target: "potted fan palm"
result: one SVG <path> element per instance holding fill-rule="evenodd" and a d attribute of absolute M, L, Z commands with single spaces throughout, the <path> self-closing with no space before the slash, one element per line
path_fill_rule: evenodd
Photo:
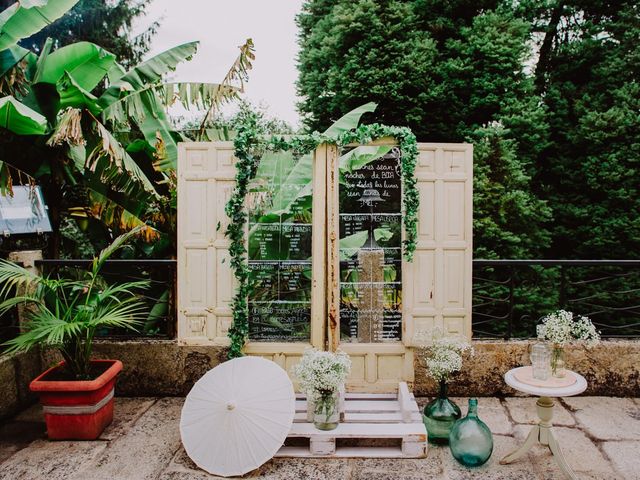
<path fill-rule="evenodd" d="M 123 366 L 119 360 L 95 360 L 91 358 L 94 336 L 99 329 L 110 328 L 135 329 L 143 320 L 146 308 L 134 291 L 148 287 L 148 281 L 139 281 L 108 285 L 99 274 L 106 260 L 140 230 L 135 229 L 118 237 L 95 258 L 87 270 L 75 270 L 52 276 L 40 276 L 6 260 L 0 260 L 0 314 L 15 306 L 25 305 L 25 321 L 22 334 L 5 343 L 9 353 L 27 351 L 36 346 L 54 347 L 61 353 L 63 361 L 43 373 L 30 383 L 30 389 L 38 393 L 44 412 L 48 436 L 52 439 L 96 439 L 113 419 L 113 395 L 116 378 Z M 15 296 L 14 291 L 22 292 Z"/>

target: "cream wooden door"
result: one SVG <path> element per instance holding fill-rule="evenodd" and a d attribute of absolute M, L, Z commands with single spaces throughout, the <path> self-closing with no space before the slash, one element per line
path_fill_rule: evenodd
<path fill-rule="evenodd" d="M 420 196 L 420 207 L 418 221 L 418 243 L 413 262 L 404 264 L 404 271 L 407 285 L 404 305 L 406 344 L 410 346 L 415 345 L 422 332 L 429 332 L 438 327 L 445 333 L 463 335 L 471 340 L 472 278 L 472 218 L 473 196 L 473 146 L 469 144 L 420 143 L 418 164 L 416 170 Z"/>
<path fill-rule="evenodd" d="M 339 219 L 341 212 L 337 169 L 338 153 L 335 147 L 323 145 L 313 154 L 313 205 L 310 326 L 308 339 L 300 342 L 250 341 L 245 349 L 248 354 L 259 355 L 273 360 L 289 371 L 307 347 L 345 350 L 352 357 L 353 367 L 348 389 L 364 391 L 393 391 L 399 381 L 413 381 L 413 347 L 417 333 L 438 327 L 447 332 L 471 336 L 472 182 L 472 146 L 464 144 L 419 144 L 420 155 L 416 172 L 421 202 L 419 214 L 419 240 L 413 263 L 402 262 L 401 332 L 395 341 L 367 343 L 340 340 L 340 272 Z M 178 169 L 178 299 L 179 312 L 178 341 L 184 345 L 228 344 L 226 334 L 231 322 L 230 302 L 233 294 L 234 281 L 228 260 L 228 243 L 223 233 L 228 220 L 223 210 L 232 190 L 235 176 L 232 142 L 180 143 Z"/>

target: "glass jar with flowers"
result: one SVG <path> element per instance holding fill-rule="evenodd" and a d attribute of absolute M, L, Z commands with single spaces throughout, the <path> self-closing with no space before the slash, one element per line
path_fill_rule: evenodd
<path fill-rule="evenodd" d="M 345 352 L 339 351 L 335 353 L 306 349 L 301 360 L 293 369 L 293 373 L 299 382 L 301 390 L 306 393 L 308 401 L 308 408 L 313 408 L 313 422 L 316 428 L 323 430 L 331 430 L 337 427 L 340 419 L 339 404 L 339 394 L 350 371 L 351 361 Z"/>
<path fill-rule="evenodd" d="M 458 336 L 444 336 L 440 330 L 434 330 L 432 337 L 432 343 L 424 348 L 423 353 L 428 375 L 439 383 L 439 395 L 426 405 L 423 411 L 423 421 L 428 433 L 428 439 L 431 443 L 440 444 L 447 444 L 452 424 L 461 417 L 461 411 L 457 404 L 448 398 L 448 384 L 452 375 L 462 369 L 464 352 L 474 353 L 471 345 L 464 339 Z"/>
<path fill-rule="evenodd" d="M 582 343 L 591 348 L 600 342 L 600 332 L 595 327 L 589 318 L 584 316 L 575 315 L 571 312 L 563 310 L 558 310 L 542 318 L 541 322 L 537 327 L 537 334 L 539 339 L 547 341 L 551 344 L 551 371 L 553 376 L 557 378 L 562 378 L 566 375 L 565 366 L 565 345 Z"/>

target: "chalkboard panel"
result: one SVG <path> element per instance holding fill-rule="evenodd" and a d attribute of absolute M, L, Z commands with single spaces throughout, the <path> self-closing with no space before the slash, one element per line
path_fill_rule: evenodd
<path fill-rule="evenodd" d="M 303 342 L 309 340 L 310 328 L 312 245 L 312 212 L 311 207 L 312 183 L 312 162 L 304 161 L 289 152 L 283 153 L 268 152 L 261 160 L 256 177 L 252 182 L 247 200 L 249 219 L 248 257 L 249 275 L 249 338 L 253 341 Z"/>
<path fill-rule="evenodd" d="M 387 154 L 366 164 L 357 170 L 341 171 L 339 198 L 340 226 L 340 328 L 342 341 L 363 343 L 400 341 L 402 331 L 402 230 L 402 199 L 400 150 L 395 148 Z"/>
<path fill-rule="evenodd" d="M 249 336 L 252 341 L 260 341 L 300 342 L 309 340 L 310 316 L 310 302 L 304 302 L 284 303 L 275 301 L 276 302 L 249 302 L 249 314 L 251 320 L 249 324 Z"/>
<path fill-rule="evenodd" d="M 312 239 L 312 225 L 309 223 L 281 223 L 281 243 L 280 249 L 284 252 L 289 254 L 286 258 L 293 260 L 304 260 L 309 259 L 311 255 Z"/>

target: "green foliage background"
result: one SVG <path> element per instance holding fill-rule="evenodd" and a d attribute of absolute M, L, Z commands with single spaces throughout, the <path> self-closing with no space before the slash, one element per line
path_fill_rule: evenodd
<path fill-rule="evenodd" d="M 149 26 L 138 34 L 133 35 L 132 28 L 133 23 L 137 18 L 145 16 L 147 8 L 154 0 L 80 0 L 66 15 L 32 36 L 20 42 L 23 47 L 39 52 L 49 36 L 54 39 L 56 48 L 71 44 L 79 41 L 88 41 L 99 45 L 114 54 L 125 67 L 130 67 L 141 61 L 144 54 L 148 52 L 151 39 L 159 27 L 159 19 L 149 19 Z M 0 10 L 4 10 L 16 1 L 14 0 L 0 0 Z"/>
<path fill-rule="evenodd" d="M 411 127 L 419 141 L 473 142 L 475 146 L 474 258 L 640 258 L 639 134 L 640 13 L 635 2 L 546 1 L 526 0 L 517 3 L 495 0 L 441 2 L 436 0 L 307 0 L 299 17 L 300 46 L 298 90 L 303 99 L 299 105 L 308 129 L 320 130 L 350 109 L 369 100 L 379 103 L 375 121 Z"/>

